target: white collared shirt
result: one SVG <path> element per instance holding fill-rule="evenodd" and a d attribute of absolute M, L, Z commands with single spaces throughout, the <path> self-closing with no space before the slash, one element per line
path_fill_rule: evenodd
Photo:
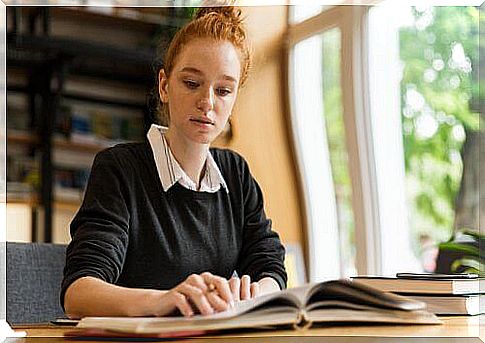
<path fill-rule="evenodd" d="M 214 193 L 220 190 L 221 185 L 229 192 L 228 188 L 222 175 L 210 152 L 208 150 L 205 166 L 205 171 L 204 176 L 200 183 L 200 188 L 197 190 L 196 184 L 190 179 L 174 157 L 166 139 L 164 134 L 169 128 L 152 124 L 147 134 L 148 139 L 152 149 L 156 165 L 163 189 L 166 193 L 177 181 L 181 186 L 194 191 Z"/>

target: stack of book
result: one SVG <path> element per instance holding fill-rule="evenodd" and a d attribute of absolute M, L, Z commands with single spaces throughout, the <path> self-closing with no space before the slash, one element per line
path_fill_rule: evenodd
<path fill-rule="evenodd" d="M 421 274 L 401 273 L 394 277 L 380 277 L 360 276 L 352 279 L 359 283 L 376 288 L 382 291 L 403 295 L 409 298 L 426 303 L 428 311 L 440 315 L 476 315 L 485 313 L 485 278 L 481 278 L 474 274 L 461 274 L 457 275 L 439 274 Z"/>

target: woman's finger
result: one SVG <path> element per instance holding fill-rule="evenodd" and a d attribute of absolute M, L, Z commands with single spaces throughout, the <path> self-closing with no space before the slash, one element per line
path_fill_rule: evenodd
<path fill-rule="evenodd" d="M 258 282 L 253 282 L 252 284 L 251 282 L 250 288 L 251 298 L 254 298 L 259 296 L 260 292 L 260 286 Z"/>
<path fill-rule="evenodd" d="M 240 296 L 241 300 L 245 300 L 250 299 L 251 295 L 250 290 L 250 279 L 249 275 L 244 275 L 241 277 Z"/>
<path fill-rule="evenodd" d="M 240 301 L 240 289 L 241 281 L 239 277 L 231 277 L 231 279 L 229 281 L 229 285 L 234 301 Z"/>
<path fill-rule="evenodd" d="M 222 299 L 215 291 L 210 292 L 206 293 L 206 297 L 213 308 L 218 312 L 224 311 L 228 309 L 229 309 L 229 304 Z"/>
<path fill-rule="evenodd" d="M 206 297 L 204 292 L 200 289 L 191 285 L 186 282 L 181 283 L 176 289 L 176 290 L 184 295 L 196 306 L 200 313 L 204 315 L 213 314 L 214 310 Z"/>
<path fill-rule="evenodd" d="M 234 302 L 232 294 L 229 285 L 228 281 L 224 278 L 214 275 L 208 272 L 205 272 L 200 275 L 203 277 L 205 282 L 209 289 L 208 291 L 217 291 L 218 295 L 227 303 L 231 306 L 233 306 Z"/>
<path fill-rule="evenodd" d="M 186 282 L 191 285 L 200 289 L 204 293 L 206 293 L 208 290 L 207 284 L 206 284 L 204 279 L 201 275 L 195 274 L 191 274 L 188 278 L 187 276 Z"/>
<path fill-rule="evenodd" d="M 174 291 L 173 293 L 169 295 L 172 299 L 173 304 L 184 316 L 188 317 L 193 316 L 194 312 L 185 295 L 181 294 L 180 292 Z"/>

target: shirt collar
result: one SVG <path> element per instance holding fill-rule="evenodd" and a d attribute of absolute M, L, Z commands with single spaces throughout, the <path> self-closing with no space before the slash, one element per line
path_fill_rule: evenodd
<path fill-rule="evenodd" d="M 196 191 L 196 184 L 190 179 L 174 157 L 165 137 L 165 133 L 169 128 L 152 124 L 147 134 L 148 139 L 152 149 L 156 165 L 163 189 L 166 192 L 177 182 L 184 187 Z M 221 185 L 229 192 L 225 181 L 221 173 L 210 152 L 208 152 L 205 167 L 205 173 L 200 185 L 199 191 L 212 193 L 216 192 L 220 189 Z"/>

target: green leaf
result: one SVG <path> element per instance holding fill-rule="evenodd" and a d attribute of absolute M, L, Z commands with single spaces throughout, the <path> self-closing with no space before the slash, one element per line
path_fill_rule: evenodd
<path fill-rule="evenodd" d="M 460 232 L 464 235 L 470 236 L 474 238 L 476 241 L 480 241 L 484 240 L 485 242 L 485 235 L 480 233 L 480 232 L 467 228 L 463 228 L 458 231 Z"/>
<path fill-rule="evenodd" d="M 479 249 L 476 247 L 459 243 L 451 242 L 447 242 L 439 244 L 439 249 L 441 250 L 445 250 L 463 253 L 467 255 L 475 257 L 479 257 Z"/>
<path fill-rule="evenodd" d="M 450 268 L 452 272 L 458 272 L 475 273 L 481 275 L 483 275 L 485 270 L 485 265 L 480 261 L 476 259 L 472 258 L 464 258 L 456 260 L 451 264 Z"/>

